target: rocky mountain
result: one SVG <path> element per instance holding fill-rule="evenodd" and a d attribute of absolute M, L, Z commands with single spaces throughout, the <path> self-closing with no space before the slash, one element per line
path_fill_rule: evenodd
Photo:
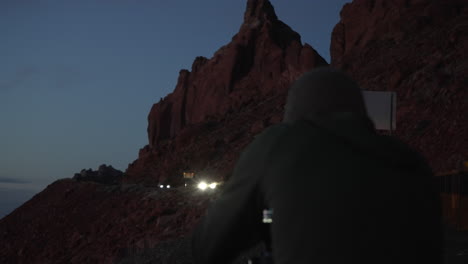
<path fill-rule="evenodd" d="M 239 151 L 262 129 L 281 120 L 283 106 L 289 84 L 302 73 L 314 67 L 326 65 L 325 61 L 307 44 L 302 45 L 298 34 L 278 20 L 270 2 L 249 0 L 242 27 L 229 44 L 219 49 L 210 60 L 199 56 L 195 60 L 190 71 L 182 69 L 174 91 L 152 107 L 148 117 L 148 145 L 141 149 L 137 160 L 128 167 L 126 181 L 151 183 L 168 182 L 179 184 L 183 171 L 192 171 L 219 179 L 227 178 Z M 465 46 L 467 46 L 466 1 L 460 0 L 437 1 L 427 0 L 356 0 L 343 7 L 340 21 L 332 32 L 331 53 L 333 66 L 345 70 L 366 90 L 395 91 L 397 95 L 397 136 L 425 155 L 436 173 L 457 168 L 463 161 L 468 159 L 468 120 L 467 67 Z"/>
<path fill-rule="evenodd" d="M 210 59 L 198 56 L 193 63 L 191 71 L 185 70 L 181 71 L 174 91 L 152 107 L 148 117 L 148 136 L 149 144 L 140 150 L 139 158 L 128 167 L 126 181 L 151 183 L 164 182 L 179 184 L 184 171 L 193 171 L 200 175 L 221 179 L 226 178 L 231 170 L 240 150 L 251 140 L 253 136 L 264 128 L 280 121 L 287 91 L 291 82 L 303 73 L 315 67 L 327 65 L 326 61 L 308 44 L 302 45 L 300 35 L 278 19 L 270 2 L 265 0 L 249 0 L 242 25 L 230 43 L 220 48 Z"/>
<path fill-rule="evenodd" d="M 212 58 L 196 57 L 191 70 L 181 70 L 175 90 L 151 108 L 148 118 L 148 145 L 140 150 L 138 159 L 130 164 L 124 175 L 104 165 L 96 171 L 84 170 L 71 179 L 57 181 L 9 215 L 0 220 L 0 263 L 147 263 L 191 263 L 185 240 L 211 200 L 215 198 L 217 193 L 200 193 L 189 187 L 162 189 L 154 186 L 159 183 L 181 185 L 183 172 L 195 172 L 198 178 L 227 179 L 240 152 L 258 133 L 268 126 L 281 121 L 287 90 L 292 81 L 304 72 L 327 63 L 309 44 L 302 44 L 299 34 L 278 19 L 269 0 L 248 0 L 243 23 L 231 42 L 218 50 Z M 467 65 L 468 3 L 461 0 L 355 0 L 342 8 L 340 21 L 332 33 L 331 53 L 333 66 L 345 70 L 366 90 L 396 91 L 398 97 L 397 126 L 396 135 L 424 154 L 436 172 L 455 168 L 460 161 L 468 158 L 468 122 Z"/>

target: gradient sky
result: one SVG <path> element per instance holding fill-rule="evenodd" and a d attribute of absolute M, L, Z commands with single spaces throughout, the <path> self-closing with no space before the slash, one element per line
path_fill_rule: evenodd
<path fill-rule="evenodd" d="M 0 5 L 0 57 L 2 61 L 0 67 L 0 218 L 55 180 L 70 177 L 84 168 L 96 169 L 101 163 L 109 164 L 124 171 L 128 164 L 137 158 L 138 150 L 147 144 L 147 116 L 152 105 L 174 89 L 180 68 L 190 69 L 194 58 L 201 55 L 210 58 L 218 48 L 228 43 L 241 25 L 247 0 L 173 0 L 169 1 L 151 0 L 77 0 L 1 0 Z M 326 60 L 330 62 L 329 49 L 332 28 L 339 20 L 339 12 L 347 0 L 312 1 L 308 0 L 272 0 L 279 18 L 301 34 L 303 42 L 311 44 Z"/>

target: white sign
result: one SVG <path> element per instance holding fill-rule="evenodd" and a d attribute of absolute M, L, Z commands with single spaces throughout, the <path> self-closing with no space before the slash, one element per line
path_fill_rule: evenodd
<path fill-rule="evenodd" d="M 363 95 L 368 114 L 371 120 L 374 122 L 376 129 L 381 130 L 388 130 L 393 131 L 396 127 L 396 92 L 378 91 L 363 91 Z"/>

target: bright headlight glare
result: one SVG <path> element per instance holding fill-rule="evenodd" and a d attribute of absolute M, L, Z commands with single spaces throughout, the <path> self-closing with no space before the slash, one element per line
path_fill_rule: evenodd
<path fill-rule="evenodd" d="M 170 188 L 170 185 L 167 185 L 166 188 Z"/>
<path fill-rule="evenodd" d="M 164 186 L 162 185 L 160 185 L 160 188 L 164 188 Z"/>
<path fill-rule="evenodd" d="M 212 189 L 215 189 L 217 185 L 217 183 L 212 183 L 208 186 Z"/>
<path fill-rule="evenodd" d="M 198 188 L 202 190 L 205 190 L 208 186 L 205 182 L 201 182 L 198 184 Z"/>

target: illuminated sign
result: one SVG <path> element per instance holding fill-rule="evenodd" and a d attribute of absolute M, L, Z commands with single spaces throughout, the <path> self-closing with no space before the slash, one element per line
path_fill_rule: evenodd
<path fill-rule="evenodd" d="M 194 178 L 194 172 L 184 172 L 183 174 L 183 178 L 187 179 L 191 179 Z"/>

